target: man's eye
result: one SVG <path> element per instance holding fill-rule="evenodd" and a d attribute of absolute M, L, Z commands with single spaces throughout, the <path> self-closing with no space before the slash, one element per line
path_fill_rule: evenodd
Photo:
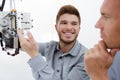
<path fill-rule="evenodd" d="M 59 24 L 68 24 L 66 22 L 62 22 Z"/>
<path fill-rule="evenodd" d="M 72 25 L 78 25 L 78 23 L 74 22 L 73 21 Z"/>
<path fill-rule="evenodd" d="M 104 18 L 106 19 L 110 18 L 110 16 L 105 15 Z"/>

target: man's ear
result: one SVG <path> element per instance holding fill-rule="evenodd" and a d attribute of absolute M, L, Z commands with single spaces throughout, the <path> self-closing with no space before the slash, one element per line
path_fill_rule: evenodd
<path fill-rule="evenodd" d="M 55 27 L 57 31 L 57 24 L 55 24 Z"/>

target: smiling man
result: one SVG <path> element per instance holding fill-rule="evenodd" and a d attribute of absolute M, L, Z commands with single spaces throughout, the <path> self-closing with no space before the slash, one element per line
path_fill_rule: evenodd
<path fill-rule="evenodd" d="M 55 27 L 59 37 L 59 42 L 53 41 L 46 43 L 40 43 L 37 45 L 30 32 L 28 32 L 28 38 L 26 39 L 23 37 L 22 32 L 21 30 L 17 30 L 20 42 L 20 44 L 22 48 L 31 58 L 28 62 L 31 68 L 35 79 L 38 80 L 89 80 L 89 78 L 84 68 L 84 61 L 83 63 L 84 58 L 84 54 L 87 49 L 86 47 L 85 47 L 77 41 L 77 37 L 79 33 L 80 29 L 80 25 L 81 21 L 79 12 L 78 11 L 74 6 L 70 5 L 66 5 L 62 7 L 61 7 L 57 15 L 56 19 L 56 23 Z M 43 56 L 47 59 L 45 61 L 42 56 Z"/>

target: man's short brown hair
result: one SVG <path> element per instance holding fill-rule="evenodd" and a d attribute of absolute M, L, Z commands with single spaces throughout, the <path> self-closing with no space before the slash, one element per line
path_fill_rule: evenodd
<path fill-rule="evenodd" d="M 79 11 L 73 6 L 71 5 L 63 5 L 65 6 L 61 7 L 57 15 L 56 19 L 56 23 L 57 23 L 61 15 L 66 14 L 64 13 L 72 14 L 77 16 L 79 20 L 79 25 L 81 21 L 81 20 Z"/>

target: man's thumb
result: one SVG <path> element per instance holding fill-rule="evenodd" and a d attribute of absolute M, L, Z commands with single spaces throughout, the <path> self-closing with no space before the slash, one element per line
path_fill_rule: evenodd
<path fill-rule="evenodd" d="M 115 58 L 114 57 L 117 51 L 119 51 L 120 49 L 111 49 L 109 53 L 110 53 L 111 57 Z"/>

